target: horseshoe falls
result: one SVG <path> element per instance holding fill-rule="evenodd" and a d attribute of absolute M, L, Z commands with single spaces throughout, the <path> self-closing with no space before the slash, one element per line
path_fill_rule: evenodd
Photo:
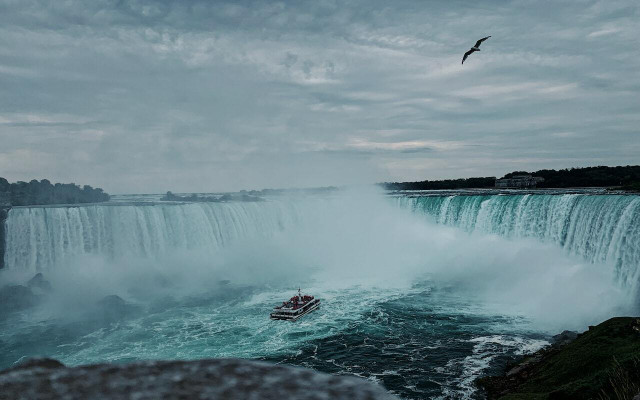
<path fill-rule="evenodd" d="M 506 237 L 530 237 L 538 240 L 555 244 L 590 261 L 607 264 L 614 269 L 617 277 L 624 285 L 634 287 L 638 284 L 640 260 L 640 196 L 628 195 L 595 195 L 585 194 L 539 195 L 525 194 L 527 195 L 468 195 L 399 197 L 398 202 L 416 212 L 425 214 L 438 223 L 459 227 L 470 232 L 476 231 L 496 234 Z"/>
<path fill-rule="evenodd" d="M 379 383 L 403 399 L 482 399 L 472 382 L 478 377 L 497 372 L 514 356 L 543 347 L 553 335 L 565 329 L 580 330 L 612 316 L 638 313 L 635 294 L 640 260 L 640 196 L 577 194 L 513 195 L 457 193 L 414 196 L 347 190 L 328 196 L 272 196 L 263 201 L 218 203 L 158 202 L 140 195 L 136 199 L 80 206 L 17 207 L 10 210 L 5 225 L 5 266 L 0 272 L 0 288 L 22 286 L 38 272 L 50 283 L 51 290 L 33 289 L 34 297 L 24 305 L 18 297 L 0 307 L 0 368 L 8 367 L 28 356 L 51 356 L 68 365 L 148 359 L 195 359 L 215 357 L 241 357 L 304 366 L 321 371 L 360 376 Z M 321 308 L 293 323 L 269 320 L 272 307 L 293 295 L 298 288 L 321 299 Z"/>
<path fill-rule="evenodd" d="M 141 205 L 97 205 L 74 207 L 24 207 L 11 209 L 6 225 L 6 246 L 5 265 L 10 269 L 26 270 L 33 273 L 52 268 L 65 260 L 83 255 L 99 255 L 111 260 L 130 257 L 161 257 L 171 251 L 195 249 L 203 249 L 211 252 L 239 238 L 270 234 L 291 225 L 298 217 L 294 202 L 265 202 L 261 203 L 194 203 L 162 205 L 155 204 Z"/>

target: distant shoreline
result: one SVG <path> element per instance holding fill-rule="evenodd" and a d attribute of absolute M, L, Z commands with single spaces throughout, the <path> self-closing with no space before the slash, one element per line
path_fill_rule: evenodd
<path fill-rule="evenodd" d="M 619 190 L 633 193 L 636 192 L 640 193 L 640 166 L 627 165 L 614 167 L 602 166 L 556 170 L 550 169 L 539 170 L 534 172 L 516 171 L 506 174 L 502 178 L 490 177 L 479 177 L 441 180 L 405 182 L 387 182 L 379 183 L 380 186 L 388 190 L 436 190 L 510 188 L 515 186 L 526 190 L 553 189 L 588 189 Z"/>
<path fill-rule="evenodd" d="M 640 195 L 640 192 L 632 190 L 623 189 L 619 187 L 577 187 L 555 188 L 507 188 L 486 187 L 484 188 L 468 188 L 446 189 L 409 189 L 387 190 L 392 193 L 416 193 L 420 192 L 441 194 L 449 192 L 459 194 L 479 194 L 483 193 L 500 194 L 510 194 L 514 195 L 525 194 L 590 194 L 613 195 Z"/>

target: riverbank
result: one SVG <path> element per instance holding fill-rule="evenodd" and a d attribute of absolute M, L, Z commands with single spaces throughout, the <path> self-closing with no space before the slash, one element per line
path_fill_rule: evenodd
<path fill-rule="evenodd" d="M 632 399 L 640 393 L 640 318 L 624 317 L 616 317 L 608 320 L 572 338 L 570 333 L 564 333 L 555 344 L 525 357 L 514 364 L 507 366 L 503 375 L 480 378 L 475 382 L 486 391 L 488 400 L 543 399 L 602 399 L 623 400 Z"/>

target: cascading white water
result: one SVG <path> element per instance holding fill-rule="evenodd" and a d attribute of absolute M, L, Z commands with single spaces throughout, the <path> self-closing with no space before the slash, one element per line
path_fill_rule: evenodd
<path fill-rule="evenodd" d="M 32 272 L 49 269 L 69 258 L 88 254 L 114 258 L 161 256 L 175 250 L 196 249 L 214 250 L 236 239 L 271 234 L 293 225 L 318 205 L 310 205 L 311 199 L 281 200 L 259 202 L 156 204 L 111 204 L 68 207 L 20 207 L 12 209 L 6 222 L 5 268 Z M 637 286 L 640 261 L 640 196 L 568 194 L 562 195 L 528 195 L 470 195 L 399 197 L 398 202 L 403 206 L 428 215 L 438 223 L 460 227 L 466 230 L 498 234 L 507 237 L 531 237 L 556 244 L 590 261 L 611 265 L 620 281 L 626 286 Z"/>
<path fill-rule="evenodd" d="M 597 195 L 579 194 L 547 195 L 527 194 L 525 195 L 468 195 L 399 197 L 398 200 L 401 205 L 427 215 L 438 223 L 460 227 L 471 232 L 475 231 L 497 234 L 508 237 L 531 237 L 561 246 L 571 253 L 581 256 L 590 261 L 608 264 L 614 268 L 616 275 L 624 286 L 634 287 L 638 284 L 640 265 L 640 196 L 624 195 Z"/>
<path fill-rule="evenodd" d="M 21 207 L 10 210 L 6 225 L 6 243 L 5 266 L 9 269 L 27 270 L 33 272 L 50 268 L 70 257 L 92 254 L 113 258 L 133 256 L 160 256 L 172 250 L 201 248 L 213 250 L 236 239 L 258 235 L 268 235 L 283 229 L 297 220 L 299 216 L 295 202 L 275 201 L 259 202 L 206 203 L 131 205 L 95 205 L 71 207 Z"/>
<path fill-rule="evenodd" d="M 37 307 L 16 311 L 0 321 L 0 367 L 11 365 L 24 356 L 47 355 L 73 365 L 105 361 L 119 362 L 134 359 L 183 359 L 209 357 L 262 358 L 322 368 L 326 364 L 345 373 L 365 373 L 380 380 L 393 374 L 408 379 L 400 387 L 417 387 L 425 375 L 441 386 L 409 394 L 418 398 L 446 397 L 473 398 L 471 382 L 490 367 L 493 359 L 542 344 L 539 333 L 582 328 L 615 315 L 636 314 L 635 303 L 627 290 L 614 283 L 613 268 L 568 256 L 559 246 L 525 239 L 509 239 L 487 234 L 470 235 L 459 228 L 434 224 L 378 193 L 359 189 L 325 196 L 275 197 L 257 203 L 119 203 L 66 207 L 12 208 L 7 221 L 7 271 L 0 271 L 0 285 L 24 284 L 40 268 L 53 289 Z M 638 202 L 631 197 L 616 200 L 619 212 L 610 204 L 600 207 L 589 198 L 517 196 L 401 198 L 400 203 L 448 224 L 508 235 L 532 236 L 537 229 L 544 241 L 580 243 L 579 227 L 594 219 L 593 240 L 608 240 L 622 247 L 611 251 L 626 254 L 635 242 Z M 269 309 L 300 287 L 319 297 L 325 306 L 300 324 L 278 324 L 268 320 Z M 104 297 L 121 296 L 130 311 L 114 320 L 104 310 Z M 380 356 L 367 364 L 361 360 L 372 352 Z M 325 363 L 334 356 L 342 358 L 340 364 Z"/>

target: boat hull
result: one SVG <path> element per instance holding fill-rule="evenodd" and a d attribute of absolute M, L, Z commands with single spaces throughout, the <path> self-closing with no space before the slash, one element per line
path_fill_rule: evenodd
<path fill-rule="evenodd" d="M 270 314 L 270 318 L 276 320 L 284 320 L 295 321 L 318 308 L 321 305 L 319 301 L 315 300 L 315 302 L 305 309 L 297 313 L 292 313 L 274 312 Z"/>

